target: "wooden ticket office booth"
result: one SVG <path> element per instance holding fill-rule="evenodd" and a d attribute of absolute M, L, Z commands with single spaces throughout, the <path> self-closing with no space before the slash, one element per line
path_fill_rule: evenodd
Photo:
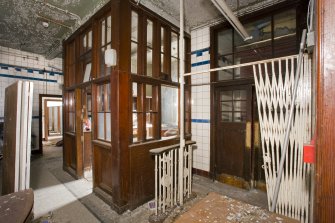
<path fill-rule="evenodd" d="M 63 168 L 75 177 L 80 178 L 84 176 L 86 171 L 93 169 L 93 184 L 94 192 L 112 206 L 116 211 L 120 213 L 128 209 L 132 209 L 154 197 L 154 160 L 149 153 L 150 149 L 157 148 L 178 143 L 179 125 L 178 91 L 179 47 L 179 29 L 149 10 L 131 0 L 112 0 L 106 5 L 64 42 L 64 155 Z M 186 90 L 186 103 L 185 116 L 186 138 L 190 138 L 190 86 Z M 113 67 L 107 67 L 104 60 L 105 50 L 111 48 L 117 51 L 117 64 Z M 186 55 L 185 66 L 186 72 L 190 71 L 190 36 L 185 34 Z M 185 81 L 190 84 L 190 78 Z"/>

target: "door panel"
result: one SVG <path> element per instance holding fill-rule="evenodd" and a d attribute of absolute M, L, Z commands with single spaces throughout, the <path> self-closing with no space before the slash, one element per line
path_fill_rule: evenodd
<path fill-rule="evenodd" d="M 243 179 L 244 159 L 244 151 L 245 143 L 240 139 L 245 137 L 245 123 L 230 123 L 225 125 L 220 123 L 221 124 L 219 132 L 220 137 L 218 137 L 217 144 L 219 148 L 217 152 L 216 161 L 217 167 L 217 171 L 219 174 L 223 173 L 235 176 L 242 177 Z"/>
<path fill-rule="evenodd" d="M 251 166 L 250 168 L 251 160 L 251 147 L 250 149 L 251 142 L 247 143 L 250 148 L 246 148 L 247 124 L 251 122 L 252 118 L 252 102 L 252 96 L 251 85 L 237 85 L 239 86 L 220 87 L 216 89 L 215 93 L 217 106 L 216 107 L 216 128 L 215 164 L 216 175 L 227 175 L 240 178 L 248 181 L 251 177 Z M 251 134 L 249 131 L 247 139 L 251 141 Z M 222 179 L 220 176 L 218 179 Z"/>
<path fill-rule="evenodd" d="M 219 87 L 215 88 L 215 99 L 216 105 L 214 106 L 216 115 L 215 133 L 214 164 L 214 168 L 216 179 L 225 183 L 229 183 L 236 186 L 249 188 L 252 187 L 265 188 L 264 171 L 262 167 L 263 162 L 260 138 L 260 131 L 258 117 L 258 112 L 255 92 L 252 84 L 246 84 L 242 85 L 232 85 L 225 87 Z"/>

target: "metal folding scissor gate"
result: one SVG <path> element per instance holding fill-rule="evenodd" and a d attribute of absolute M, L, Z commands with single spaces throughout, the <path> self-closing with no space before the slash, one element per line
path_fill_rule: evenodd
<path fill-rule="evenodd" d="M 253 66 L 254 75 L 256 90 L 261 134 L 261 138 L 264 162 L 264 167 L 268 197 L 269 208 L 272 203 L 274 190 L 277 177 L 281 152 L 283 146 L 289 110 L 293 107 L 294 111 L 293 120 L 289 137 L 288 151 L 286 155 L 286 159 L 276 208 L 276 212 L 301 221 L 302 222 L 309 222 L 310 181 L 311 169 L 310 164 L 303 163 L 303 144 L 309 142 L 311 137 L 311 61 L 308 57 L 308 55 L 304 55 L 295 105 L 291 105 L 293 88 L 295 80 L 295 74 L 298 56 L 292 56 L 260 62 Z"/>

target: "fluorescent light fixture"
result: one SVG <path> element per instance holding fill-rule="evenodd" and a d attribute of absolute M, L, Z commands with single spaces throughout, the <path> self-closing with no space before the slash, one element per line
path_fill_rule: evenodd
<path fill-rule="evenodd" d="M 223 15 L 227 20 L 239 34 L 243 39 L 245 41 L 252 39 L 252 36 L 249 35 L 243 26 L 238 19 L 231 10 L 224 0 L 211 0 L 212 2 Z"/>

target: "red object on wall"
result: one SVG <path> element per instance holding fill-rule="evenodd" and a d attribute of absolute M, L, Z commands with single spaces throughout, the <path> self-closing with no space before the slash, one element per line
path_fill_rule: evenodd
<path fill-rule="evenodd" d="M 311 144 L 308 144 L 304 145 L 303 152 L 303 159 L 305 163 L 311 163 L 311 164 L 315 163 L 315 144 L 313 139 L 311 142 Z"/>

